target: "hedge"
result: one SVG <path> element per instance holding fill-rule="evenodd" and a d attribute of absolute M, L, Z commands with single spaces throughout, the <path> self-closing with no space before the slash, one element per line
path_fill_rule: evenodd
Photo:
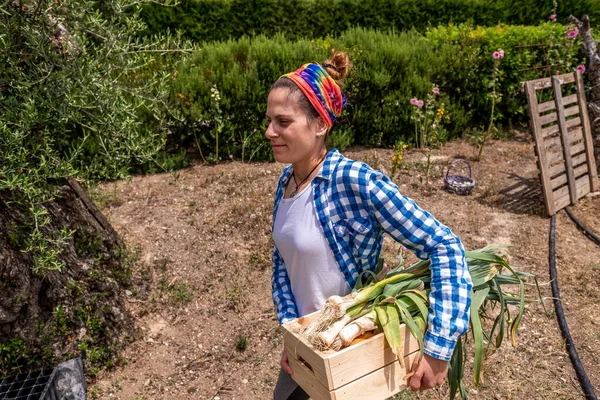
<path fill-rule="evenodd" d="M 497 107 L 496 120 L 499 124 L 526 123 L 526 100 L 520 91 L 520 81 L 538 77 L 536 70 L 520 71 L 545 62 L 542 48 L 532 47 L 519 49 L 514 46 L 548 41 L 549 45 L 545 50 L 553 58 L 549 62 L 563 62 L 564 68 L 573 68 L 576 64 L 577 46 L 574 40 L 565 38 L 565 27 L 557 24 L 545 23 L 535 27 L 501 26 L 489 28 L 475 28 L 465 25 L 434 28 L 422 35 L 415 31 L 398 33 L 394 31 L 384 32 L 356 28 L 348 30 L 337 38 L 292 41 L 279 34 L 272 38 L 261 36 L 208 44 L 183 65 L 174 84 L 174 93 L 186 117 L 186 124 L 180 132 L 182 142 L 198 144 L 205 157 L 224 158 L 231 154 L 240 157 L 243 149 L 246 158 L 270 158 L 270 150 L 264 138 L 266 101 L 270 86 L 281 74 L 293 70 L 308 61 L 320 61 L 326 58 L 331 48 L 344 50 L 349 53 L 354 66 L 345 83 L 348 106 L 332 131 L 332 145 L 343 147 L 351 142 L 371 146 L 389 146 L 400 140 L 411 141 L 414 128 L 410 120 L 412 108 L 408 101 L 413 97 L 424 99 L 434 83 L 438 85 L 450 120 L 444 124 L 450 137 L 460 136 L 470 126 L 486 126 L 491 106 L 488 95 L 493 62 L 492 52 L 503 47 L 506 55 L 500 63 L 500 91 L 504 97 Z M 214 96 L 216 90 L 220 98 L 217 102 Z"/>
<path fill-rule="evenodd" d="M 181 31 L 186 38 L 200 42 L 233 39 L 249 36 L 282 34 L 291 39 L 337 36 L 351 27 L 386 30 L 393 29 L 400 31 L 414 29 L 423 32 L 428 28 L 451 23 L 470 23 L 474 25 L 493 26 L 503 23 L 517 25 L 536 25 L 543 21 L 547 21 L 553 9 L 553 0 L 339 0 L 182 0 L 176 7 L 166 7 L 153 3 L 146 6 L 142 15 L 148 25 L 148 33 L 163 33 L 166 29 Z M 588 14 L 593 24 L 600 21 L 600 8 L 597 0 L 560 0 L 557 13 L 559 22 L 565 22 L 570 14 L 580 16 Z"/>

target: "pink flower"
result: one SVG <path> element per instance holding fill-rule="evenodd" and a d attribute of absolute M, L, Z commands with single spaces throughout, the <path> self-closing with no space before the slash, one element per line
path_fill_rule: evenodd
<path fill-rule="evenodd" d="M 440 90 L 439 87 L 435 87 L 432 89 L 432 93 L 436 95 L 439 95 L 440 94 Z"/>
<path fill-rule="evenodd" d="M 230 154 L 229 157 L 229 159 L 233 159 L 233 155 Z"/>
<path fill-rule="evenodd" d="M 566 30 L 569 31 L 573 28 L 569 25 L 567 25 Z"/>
<path fill-rule="evenodd" d="M 500 59 L 501 57 L 500 53 L 497 51 L 496 50 L 493 54 L 493 58 L 496 59 Z"/>
<path fill-rule="evenodd" d="M 577 27 L 574 27 L 572 30 L 567 32 L 567 37 L 571 39 L 576 38 L 579 32 L 579 31 Z"/>
<path fill-rule="evenodd" d="M 246 197 L 246 201 L 250 201 L 251 200 L 250 197 Z"/>
<path fill-rule="evenodd" d="M 586 69 L 587 68 L 583 65 L 580 65 L 575 68 L 582 74 L 585 73 Z"/>
<path fill-rule="evenodd" d="M 556 22 L 556 18 L 557 18 L 556 14 L 551 14 L 549 17 L 549 19 L 553 21 L 554 22 Z"/>
<path fill-rule="evenodd" d="M 419 108 L 422 108 L 424 104 L 423 100 L 419 100 L 415 97 L 410 99 L 410 104 Z"/>
<path fill-rule="evenodd" d="M 503 49 L 499 49 L 498 51 L 500 55 L 500 58 L 504 58 L 504 56 L 505 54 Z"/>

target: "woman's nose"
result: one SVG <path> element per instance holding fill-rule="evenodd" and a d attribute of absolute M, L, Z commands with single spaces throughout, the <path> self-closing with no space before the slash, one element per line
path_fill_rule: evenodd
<path fill-rule="evenodd" d="M 273 124 L 274 123 L 270 122 L 265 133 L 266 138 L 270 139 L 276 137 L 277 135 L 273 127 Z"/>

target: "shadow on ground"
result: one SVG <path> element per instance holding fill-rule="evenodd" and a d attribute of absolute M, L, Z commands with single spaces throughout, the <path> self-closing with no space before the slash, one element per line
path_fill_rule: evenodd
<path fill-rule="evenodd" d="M 507 173 L 507 180 L 513 183 L 499 190 L 495 196 L 481 196 L 477 199 L 481 204 L 493 206 L 497 207 L 515 214 L 521 214 L 545 216 L 546 214 L 542 189 L 538 178 L 524 178 L 514 173 Z"/>

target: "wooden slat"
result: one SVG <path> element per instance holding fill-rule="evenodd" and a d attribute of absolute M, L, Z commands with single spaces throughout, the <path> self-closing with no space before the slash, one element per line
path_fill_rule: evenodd
<path fill-rule="evenodd" d="M 333 400 L 332 393 L 315 378 L 315 374 L 307 365 L 292 357 L 288 357 L 288 361 L 293 373 L 292 377 L 296 383 L 301 386 L 304 391 L 314 400 Z"/>
<path fill-rule="evenodd" d="M 548 169 L 548 173 L 550 177 L 555 178 L 559 175 L 565 173 L 564 163 L 562 163 L 554 166 Z M 576 167 L 574 171 L 575 172 L 575 176 L 577 176 L 576 170 L 577 171 L 579 171 L 579 168 L 582 167 L 588 168 L 588 164 L 582 164 L 578 166 L 577 165 L 579 164 L 573 164 L 577 166 Z M 582 159 L 577 157 L 575 161 L 579 161 Z"/>
<path fill-rule="evenodd" d="M 536 149 L 537 157 L 539 162 L 540 178 L 542 182 L 542 186 L 544 193 L 544 200 L 547 212 L 550 216 L 554 215 L 556 211 L 552 195 L 552 189 L 547 169 L 546 151 L 543 146 L 543 138 L 541 125 L 539 119 L 539 112 L 536 93 L 535 86 L 532 82 L 525 82 L 525 90 L 528 100 L 528 112 L 529 114 L 531 127 L 536 141 Z"/>
<path fill-rule="evenodd" d="M 551 180 L 552 189 L 555 190 L 559 187 L 560 187 L 566 184 L 567 182 L 567 178 L 566 174 L 562 174 L 556 177 Z"/>
<path fill-rule="evenodd" d="M 554 100 L 550 100 L 550 101 L 545 102 L 538 105 L 538 109 L 540 113 L 541 113 L 556 109 L 556 104 Z M 574 95 L 570 95 L 563 98 L 563 106 L 578 102 L 577 101 L 577 96 L 575 93 Z"/>
<path fill-rule="evenodd" d="M 558 123 L 560 130 L 563 147 L 563 153 L 568 181 L 571 202 L 574 203 L 577 201 L 576 193 L 575 178 L 573 173 L 573 169 L 571 161 L 571 156 L 569 151 L 568 128 L 564 110 L 562 106 L 562 99 L 561 82 L 559 78 L 555 76 L 556 77 L 552 77 L 552 84 L 554 91 L 554 95 L 557 108 L 558 118 Z"/>
<path fill-rule="evenodd" d="M 586 150 L 585 143 L 582 141 L 576 144 L 571 144 L 570 148 L 571 156 L 573 156 L 577 155 L 582 152 Z"/>
<path fill-rule="evenodd" d="M 544 139 L 545 138 L 561 131 L 560 130 L 558 123 L 557 125 L 553 125 L 542 129 L 541 131 L 541 135 Z M 581 124 L 581 120 L 580 117 L 578 117 L 573 119 L 569 120 L 566 121 L 566 125 L 567 129 L 579 128 Z"/>
<path fill-rule="evenodd" d="M 327 388 L 331 387 L 327 374 L 328 370 L 328 365 L 326 364 L 326 360 L 306 344 L 300 340 L 292 333 L 288 331 L 284 331 L 284 340 L 285 350 L 287 351 L 289 359 L 293 359 L 297 361 L 301 360 L 307 364 L 313 372 L 314 376 L 312 380 L 316 380 L 321 385 Z"/>
<path fill-rule="evenodd" d="M 566 126 L 567 130 L 569 130 L 580 127 L 581 125 L 581 118 L 579 117 L 568 120 L 566 120 Z"/>
<path fill-rule="evenodd" d="M 559 187 L 566 184 L 567 182 L 567 178 L 566 174 L 563 173 L 551 179 L 552 189 L 553 190 L 557 190 L 555 189 Z M 574 175 L 576 179 L 579 179 L 580 177 L 588 172 L 587 164 L 584 164 L 574 169 Z"/>
<path fill-rule="evenodd" d="M 564 156 L 562 147 L 561 147 L 557 149 L 553 149 L 553 151 L 546 151 L 546 159 L 547 163 L 546 166 L 552 166 L 558 162 L 563 161 L 564 161 Z"/>
<path fill-rule="evenodd" d="M 569 192 L 569 188 L 568 186 L 564 186 L 560 188 L 553 191 L 553 195 L 556 201 L 557 200 L 561 199 L 566 196 L 570 201 Z"/>
<path fill-rule="evenodd" d="M 590 125 L 584 86 L 581 73 L 576 70 L 576 80 L 578 101 L 580 109 L 580 113 L 582 121 L 584 141 L 585 141 L 587 161 L 589 166 L 589 170 L 594 172 L 589 174 L 589 184 L 591 191 L 598 191 L 599 187 L 596 175 L 596 165 L 594 156 L 593 145 L 591 134 L 591 129 Z"/>
<path fill-rule="evenodd" d="M 562 147 L 562 142 L 559 136 L 544 138 L 544 146 L 547 151 L 555 150 L 556 151 Z M 568 132 L 569 142 L 571 146 L 574 143 L 583 139 L 583 132 L 581 127 L 576 127 L 576 128 Z"/>
<path fill-rule="evenodd" d="M 540 134 L 541 138 L 545 138 L 555 134 L 559 132 L 559 126 L 557 125 L 553 125 L 542 129 L 541 130 Z"/>
<path fill-rule="evenodd" d="M 553 122 L 557 121 L 557 112 L 553 112 L 540 116 L 540 122 L 542 126 L 550 123 Z M 578 105 L 567 108 L 564 108 L 565 117 L 567 118 L 576 115 L 580 112 Z"/>
<path fill-rule="evenodd" d="M 588 164 L 587 163 L 579 166 L 574 169 L 574 174 L 576 178 L 576 180 L 580 178 L 589 172 L 588 168 Z"/>
<path fill-rule="evenodd" d="M 397 358 L 385 340 L 385 336 L 381 333 L 360 343 L 360 346 L 352 346 L 332 354 L 327 357 L 330 370 L 331 387 L 336 388 L 340 387 L 363 376 L 366 372 L 375 370 L 393 362 Z M 404 347 L 403 354 L 410 354 L 419 349 L 419 343 L 410 333 L 403 323 L 400 327 L 400 334 L 403 340 Z M 358 359 L 362 361 L 358 364 L 354 361 Z"/>
<path fill-rule="evenodd" d="M 557 113 L 555 112 L 551 112 L 553 113 L 550 113 L 540 116 L 540 124 L 543 126 L 549 123 L 557 121 Z"/>
<path fill-rule="evenodd" d="M 568 189 L 568 186 L 565 186 L 553 192 L 554 200 L 554 205 L 558 211 L 559 210 L 573 203 L 579 199 L 583 197 L 590 192 L 590 188 L 589 179 L 588 175 L 584 175 L 576 180 L 576 191 L 574 192 L 576 199 L 575 201 L 571 201 L 571 193 Z"/>
<path fill-rule="evenodd" d="M 578 105 L 575 105 L 575 106 L 564 108 L 565 117 L 567 118 L 580 113 L 580 110 Z"/>
<path fill-rule="evenodd" d="M 554 206 L 556 210 L 561 210 L 561 209 L 570 205 L 570 196 L 568 192 L 568 191 L 561 197 L 556 197 L 555 195 L 554 202 Z"/>
<path fill-rule="evenodd" d="M 555 177 L 560 174 L 564 173 L 565 171 L 564 163 L 561 163 L 549 168 L 548 169 L 548 175 L 551 177 Z"/>
<path fill-rule="evenodd" d="M 587 157 L 585 153 L 584 153 L 572 158 L 572 166 L 578 166 L 583 164 L 586 163 L 587 159 Z"/>
<path fill-rule="evenodd" d="M 577 199 L 579 199 L 590 193 L 590 182 L 589 177 L 586 175 L 577 180 L 576 182 L 577 190 Z"/>
<path fill-rule="evenodd" d="M 376 371 L 341 388 L 334 391 L 332 396 L 336 400 L 362 400 L 385 399 L 402 390 L 407 388 L 407 381 L 403 379 L 407 374 L 414 360 L 418 355 L 418 351 L 404 358 L 404 363 L 405 367 L 401 367 L 398 360 Z"/>
<path fill-rule="evenodd" d="M 571 83 L 575 82 L 575 77 L 574 73 L 565 74 L 556 76 L 549 78 L 543 78 L 526 82 L 525 85 L 529 84 L 534 90 L 547 89 L 553 87 L 552 80 L 556 78 L 560 85 Z"/>

